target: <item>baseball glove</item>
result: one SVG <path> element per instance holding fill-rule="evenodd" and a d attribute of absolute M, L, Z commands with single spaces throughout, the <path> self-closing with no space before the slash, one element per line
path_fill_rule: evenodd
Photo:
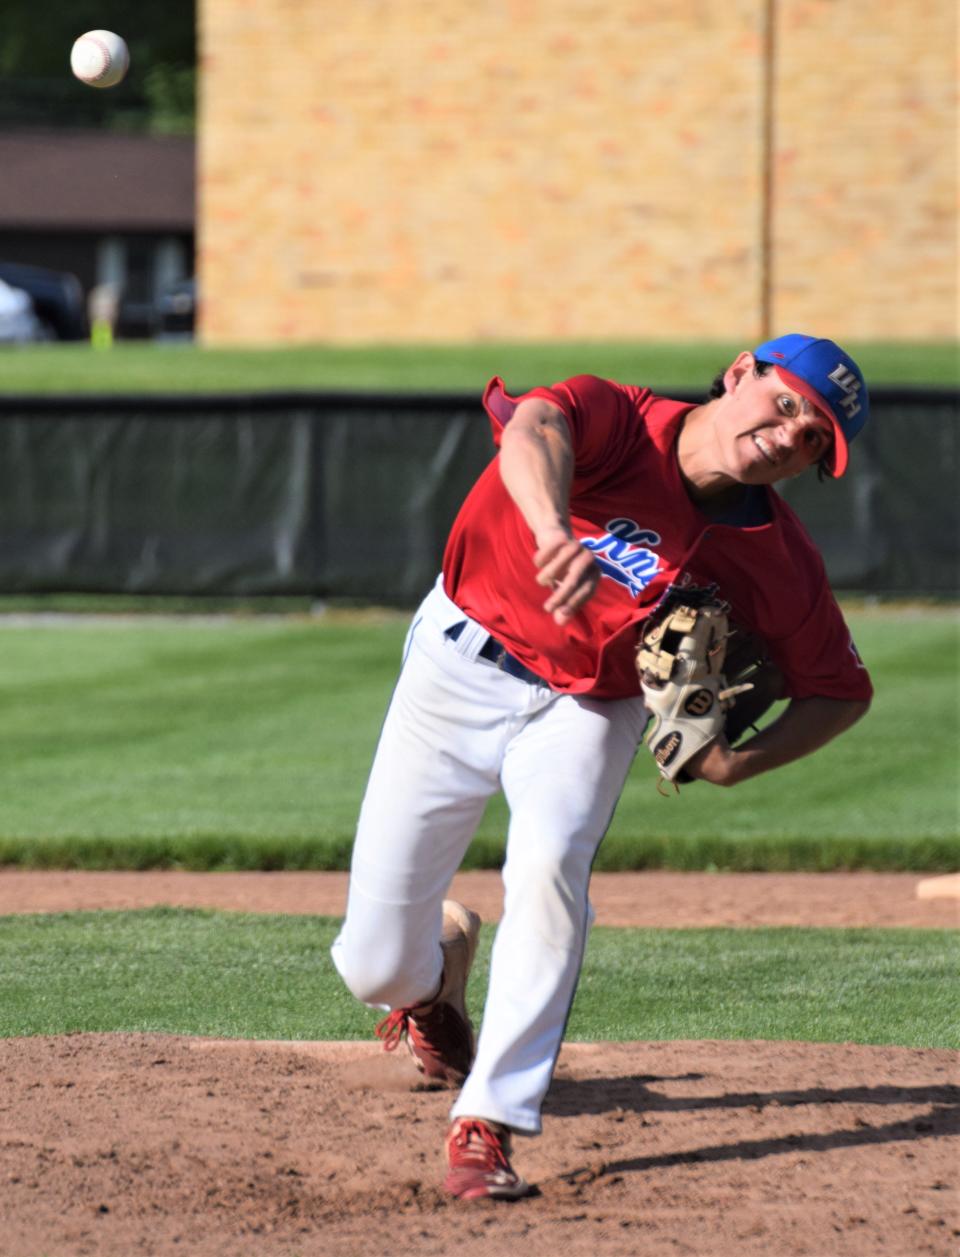
<path fill-rule="evenodd" d="M 739 691 L 726 710 L 723 731 L 726 741 L 732 745 L 754 726 L 772 705 L 785 697 L 785 681 L 782 673 L 769 656 L 766 644 L 759 636 L 731 623 L 724 665 L 724 673 L 728 687 Z M 745 691 L 741 688 L 748 683 L 750 688 Z"/>
<path fill-rule="evenodd" d="M 657 763 L 663 781 L 680 782 L 694 780 L 683 769 L 688 760 L 722 733 L 732 745 L 782 694 L 783 678 L 769 659 L 762 641 L 754 635 L 730 626 L 727 606 L 717 601 L 691 599 L 669 603 L 662 613 L 643 626 L 636 654 L 636 663 L 646 705 L 654 721 L 645 739 Z"/>

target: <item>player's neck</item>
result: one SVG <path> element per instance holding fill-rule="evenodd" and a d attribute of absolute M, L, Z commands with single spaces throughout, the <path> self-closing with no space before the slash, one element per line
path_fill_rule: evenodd
<path fill-rule="evenodd" d="M 713 432 L 711 413 L 715 403 L 708 402 L 691 410 L 684 418 L 677 440 L 677 455 L 678 467 L 688 496 L 707 514 L 724 512 L 741 501 L 746 493 L 745 486 L 718 468 L 713 448 Z"/>

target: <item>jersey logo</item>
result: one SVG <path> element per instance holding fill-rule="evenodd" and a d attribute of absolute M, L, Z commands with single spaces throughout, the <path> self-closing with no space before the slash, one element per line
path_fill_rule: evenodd
<path fill-rule="evenodd" d="M 593 553 L 602 575 L 626 587 L 633 596 L 639 595 L 656 576 L 660 569 L 660 557 L 648 547 L 661 544 L 661 536 L 653 530 L 641 528 L 635 521 L 621 516 L 608 522 L 605 533 L 598 537 L 581 538 L 581 544 Z"/>
<path fill-rule="evenodd" d="M 848 419 L 852 419 L 860 411 L 861 407 L 858 395 L 861 387 L 861 382 L 854 373 L 841 363 L 827 377 L 836 384 L 844 394 L 839 403 L 845 411 Z"/>

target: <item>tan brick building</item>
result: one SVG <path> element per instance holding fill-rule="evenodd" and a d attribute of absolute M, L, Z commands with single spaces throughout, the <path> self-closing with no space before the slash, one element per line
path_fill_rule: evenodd
<path fill-rule="evenodd" d="M 755 339 L 766 330 L 815 329 L 843 340 L 948 338 L 957 335 L 957 197 L 956 10 L 954 0 L 890 0 L 883 6 L 857 0 L 523 0 L 199 0 L 203 68 L 199 154 L 199 240 L 203 338 L 209 344 L 594 339 Z"/>

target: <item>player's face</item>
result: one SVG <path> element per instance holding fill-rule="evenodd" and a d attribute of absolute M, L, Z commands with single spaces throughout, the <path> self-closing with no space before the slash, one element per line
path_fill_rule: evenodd
<path fill-rule="evenodd" d="M 769 484 L 798 475 L 829 452 L 833 442 L 832 421 L 804 397 L 788 387 L 772 368 L 762 377 L 753 373 L 754 360 L 751 354 L 742 354 L 727 372 L 727 391 L 718 410 L 716 435 L 725 469 L 735 480 L 745 484 Z"/>

